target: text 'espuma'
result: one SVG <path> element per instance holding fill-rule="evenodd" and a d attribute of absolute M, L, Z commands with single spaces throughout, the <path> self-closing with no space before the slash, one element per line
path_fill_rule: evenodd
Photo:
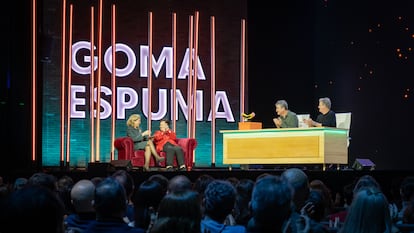
<path fill-rule="evenodd" d="M 116 87 L 116 119 L 125 119 L 126 115 L 126 110 L 138 108 L 139 103 L 139 96 L 137 91 L 130 87 Z M 70 92 L 70 100 L 71 118 L 86 119 L 89 106 L 87 103 L 87 98 L 81 98 L 88 95 L 87 88 L 85 85 L 71 85 Z M 226 91 L 215 91 L 215 119 L 224 119 L 228 122 L 234 122 L 234 116 Z M 152 111 L 151 120 L 160 120 L 166 117 L 169 110 L 173 109 L 173 90 L 170 90 L 170 98 L 168 98 L 168 89 L 160 88 L 158 91 L 158 111 L 156 112 Z M 106 119 L 110 117 L 112 112 L 112 108 L 110 100 L 110 96 L 112 95 L 112 90 L 105 86 L 101 86 L 100 110 L 100 119 Z M 203 90 L 196 90 L 196 107 L 195 112 L 197 121 L 204 121 L 204 105 L 210 106 L 210 110 L 208 112 L 207 121 L 211 121 L 212 117 L 212 112 L 210 100 L 204 102 L 204 94 Z M 188 119 L 188 106 L 192 104 L 185 100 L 180 90 L 176 88 L 176 119 L 178 120 L 179 114 L 178 110 L 181 110 L 186 120 Z M 148 117 L 149 108 L 148 107 L 148 88 L 142 88 L 141 110 L 145 117 Z M 95 101 L 96 103 L 97 89 L 96 87 L 94 91 Z M 93 112 L 96 118 L 96 108 Z M 169 104 L 171 108 L 167 108 Z"/>

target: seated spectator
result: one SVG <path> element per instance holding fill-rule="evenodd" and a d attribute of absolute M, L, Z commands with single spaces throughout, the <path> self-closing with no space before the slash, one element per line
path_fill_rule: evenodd
<path fill-rule="evenodd" d="M 125 215 L 124 220 L 127 224 L 134 220 L 134 207 L 132 199 L 132 197 L 135 187 L 134 180 L 130 174 L 125 170 L 116 170 L 112 175 L 112 177 L 116 179 L 124 188 L 126 193 L 128 202 L 127 206 L 126 217 Z"/>
<path fill-rule="evenodd" d="M 293 232 L 308 230 L 314 233 L 320 232 L 320 233 L 328 231 L 327 227 L 320 223 L 308 217 L 310 213 L 312 215 L 313 207 L 311 203 L 306 203 L 309 197 L 310 191 L 309 185 L 309 181 L 308 177 L 306 173 L 300 169 L 296 168 L 290 168 L 281 173 L 282 180 L 283 178 L 290 184 L 294 191 L 293 194 L 293 201 L 294 205 L 293 210 L 286 228 L 295 231 Z"/>
<path fill-rule="evenodd" d="M 343 225 L 339 232 L 340 233 L 374 233 L 378 232 L 383 233 L 392 233 L 392 223 L 389 211 L 389 207 L 387 199 L 383 193 L 379 189 L 375 187 L 366 187 L 358 190 L 355 194 L 354 199 L 349 209 L 347 216 Z"/>
<path fill-rule="evenodd" d="M 405 177 L 401 183 L 400 188 L 400 194 L 402 202 L 401 203 L 401 208 L 398 213 L 397 218 L 397 222 L 400 223 L 407 223 L 409 214 L 407 214 L 413 211 L 409 210 L 406 214 L 405 212 L 408 205 L 411 209 L 412 207 L 412 203 L 414 200 L 414 176 L 407 176 L 409 177 Z M 404 215 L 406 215 L 405 219 L 404 221 Z"/>
<path fill-rule="evenodd" d="M 309 185 L 310 185 L 311 193 L 313 189 L 314 190 L 320 191 L 322 202 L 321 204 L 324 209 L 322 210 L 321 215 L 320 221 L 324 220 L 328 215 L 332 214 L 335 210 L 333 198 L 331 194 L 331 190 L 328 187 L 323 181 L 316 179 L 311 181 Z"/>
<path fill-rule="evenodd" d="M 247 232 L 254 233 L 279 233 L 283 231 L 283 226 L 288 220 L 292 211 L 292 204 L 293 190 L 289 184 L 278 176 L 268 175 L 257 180 L 252 192 L 251 205 L 251 218 L 247 226 Z"/>
<path fill-rule="evenodd" d="M 242 232 L 246 232 L 245 226 L 239 225 L 226 225 L 225 223 L 226 219 L 232 212 L 235 206 L 236 196 L 236 190 L 232 183 L 228 181 L 220 180 L 215 180 L 210 182 L 206 189 L 204 193 L 204 198 L 202 203 L 204 208 L 204 216 L 201 222 L 201 232 L 218 233 Z"/>
<path fill-rule="evenodd" d="M 64 231 L 63 225 L 64 211 L 65 211 L 64 204 L 56 193 L 45 187 L 40 185 L 31 185 L 15 191 L 8 196 L 6 201 L 1 203 L 0 210 L 0 225 L 1 227 L 0 232 L 4 233 L 27 232 L 58 233 L 63 233 Z"/>
<path fill-rule="evenodd" d="M 58 179 L 57 182 L 57 192 L 63 202 L 65 206 L 65 215 L 69 215 L 69 214 L 73 213 L 73 206 L 71 202 L 71 195 L 70 193 L 72 188 L 74 184 L 74 180 L 69 176 L 68 175 L 64 175 Z"/>
<path fill-rule="evenodd" d="M 105 233 L 115 232 L 122 233 L 126 232 L 135 233 L 143 233 L 146 231 L 143 229 L 128 226 L 128 224 L 123 219 L 125 216 L 128 202 L 125 190 L 123 186 L 113 177 L 107 177 L 99 183 L 96 187 L 95 191 L 94 206 L 96 214 L 96 221 L 91 222 L 88 226 L 82 233 L 94 233 L 98 232 Z"/>
<path fill-rule="evenodd" d="M 414 230 L 414 203 L 412 202 L 408 203 L 406 203 L 405 206 L 401 221 L 397 223 L 406 224 L 413 224 L 413 232 Z"/>
<path fill-rule="evenodd" d="M 254 181 L 250 179 L 244 178 L 245 179 L 240 179 L 240 180 L 236 187 L 236 199 L 235 210 L 233 211 L 236 224 L 246 226 L 251 216 L 249 205 L 254 185 L 255 185 Z"/>
<path fill-rule="evenodd" d="M 153 226 L 149 230 L 150 233 L 200 233 L 201 210 L 200 205 L 199 197 L 197 192 L 190 190 L 182 190 L 184 191 L 174 192 L 168 193 L 161 201 L 158 208 L 158 215 Z"/>
<path fill-rule="evenodd" d="M 305 204 L 305 205 L 309 203 L 312 207 L 312 209 L 308 214 L 309 217 L 317 222 L 322 222 L 327 216 L 325 215 L 326 207 L 326 203 L 323 196 L 322 192 L 320 190 L 314 189 L 316 190 L 311 190 L 308 199 Z"/>
<path fill-rule="evenodd" d="M 71 201 L 74 208 L 74 212 L 65 218 L 64 223 L 66 231 L 77 232 L 83 232 L 90 223 L 95 220 L 96 216 L 95 211 L 93 204 L 95 191 L 95 187 L 94 183 L 90 180 L 86 179 L 81 179 L 75 183 L 71 190 L 70 195 Z"/>
<path fill-rule="evenodd" d="M 193 185 L 193 187 L 192 189 L 198 193 L 200 198 L 200 203 L 204 198 L 204 192 L 208 185 L 210 183 L 216 179 L 211 176 L 212 175 L 205 174 L 203 174 L 196 178 L 196 179 Z M 201 206 L 202 210 L 202 213 L 204 213 L 204 208 L 205 207 Z"/>
<path fill-rule="evenodd" d="M 133 197 L 134 209 L 134 220 L 129 225 L 133 227 L 137 227 L 145 230 L 149 229 L 151 224 L 154 222 L 157 215 L 157 210 L 160 202 L 165 195 L 165 191 L 161 185 L 161 184 L 154 180 L 147 180 L 142 182 L 136 191 Z"/>

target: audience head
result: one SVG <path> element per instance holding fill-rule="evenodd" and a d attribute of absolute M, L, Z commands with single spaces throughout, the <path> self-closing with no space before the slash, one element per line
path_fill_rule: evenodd
<path fill-rule="evenodd" d="M 250 205 L 251 205 L 252 217 L 248 225 L 248 229 L 251 229 L 256 232 L 281 232 L 283 225 L 289 218 L 292 208 L 292 199 L 293 191 L 289 183 L 284 179 L 278 176 L 270 175 L 262 178 L 257 181 L 253 189 Z"/>
<path fill-rule="evenodd" d="M 225 180 L 215 180 L 210 182 L 207 187 L 204 193 L 203 205 L 204 209 L 204 214 L 217 222 L 223 223 L 226 218 L 231 213 L 235 206 L 236 194 L 236 190 L 234 186 L 229 181 Z"/>
<path fill-rule="evenodd" d="M 381 190 L 381 189 L 379 184 L 373 176 L 369 175 L 362 175 L 357 181 L 353 190 L 354 195 L 362 188 L 372 187 L 377 189 Z"/>
<path fill-rule="evenodd" d="M 225 179 L 225 180 L 229 182 L 235 187 L 237 186 L 240 181 L 237 177 L 232 176 Z"/>
<path fill-rule="evenodd" d="M 256 182 L 260 179 L 267 176 L 271 175 L 273 175 L 267 172 L 266 172 L 259 174 L 256 178 Z"/>
<path fill-rule="evenodd" d="M 296 211 L 298 211 L 304 206 L 305 202 L 308 198 L 309 192 L 310 192 L 308 176 L 301 169 L 295 168 L 290 168 L 281 173 L 282 178 L 286 179 L 287 181 L 292 187 L 294 191 L 293 202 L 294 202 Z"/>
<path fill-rule="evenodd" d="M 148 179 L 150 181 L 154 181 L 158 182 L 161 186 L 165 194 L 166 194 L 168 189 L 169 179 L 163 175 L 161 174 L 153 174 L 155 175 L 151 175 Z"/>
<path fill-rule="evenodd" d="M 13 185 L 13 190 L 15 191 L 22 188 L 27 184 L 28 180 L 29 179 L 22 177 L 20 177 L 16 179 Z"/>
<path fill-rule="evenodd" d="M 161 201 L 159 205 L 158 212 L 158 217 L 150 231 L 152 233 L 166 233 L 170 232 L 191 233 L 200 233 L 201 211 L 199 198 L 197 192 L 190 190 L 183 190 L 185 191 L 168 193 Z"/>
<path fill-rule="evenodd" d="M 116 179 L 124 188 L 128 199 L 129 200 L 132 198 L 133 192 L 135 188 L 134 180 L 132 176 L 125 170 L 121 170 L 123 169 L 115 171 L 112 175 L 112 177 Z"/>
<path fill-rule="evenodd" d="M 96 187 L 97 185 L 98 184 L 105 178 L 98 176 L 94 176 L 96 177 L 93 177 L 90 179 L 94 184 Z"/>
<path fill-rule="evenodd" d="M 374 187 L 365 187 L 358 190 L 355 195 L 352 203 L 349 209 L 343 226 L 340 232 L 343 233 L 373 233 L 377 232 L 386 233 L 391 233 L 392 223 L 390 215 L 389 207 L 388 202 L 386 197 L 378 188 Z"/>
<path fill-rule="evenodd" d="M 199 195 L 203 196 L 204 194 L 204 192 L 209 183 L 216 179 L 214 178 L 210 175 L 206 174 L 201 174 L 203 175 L 198 176 L 193 185 L 193 190 L 197 191 L 199 194 Z"/>
<path fill-rule="evenodd" d="M 38 185 L 45 187 L 54 192 L 58 190 L 57 183 L 57 179 L 54 175 L 42 172 L 38 172 L 29 177 L 27 184 L 31 186 Z"/>
<path fill-rule="evenodd" d="M 78 181 L 77 181 L 72 188 L 70 194 L 72 203 L 76 213 L 86 213 L 95 212 L 93 205 L 94 200 L 95 196 L 95 187 L 94 183 L 90 180 L 86 179 L 82 179 Z"/>
<path fill-rule="evenodd" d="M 56 233 L 60 233 L 64 232 L 64 228 L 63 223 L 65 207 L 58 195 L 47 187 L 40 185 L 29 185 L 31 186 L 26 186 L 13 192 L 7 197 L 7 201 L 0 208 L 0 224 L 2 227 L 1 233 L 16 232 L 33 232 Z"/>
<path fill-rule="evenodd" d="M 161 185 L 161 184 L 154 180 L 146 180 L 140 184 L 135 193 L 133 198 L 134 208 L 134 226 L 139 228 L 146 229 L 148 228 L 151 220 L 151 216 L 155 214 L 161 201 L 165 194 L 165 191 Z"/>
<path fill-rule="evenodd" d="M 96 213 L 97 220 L 113 219 L 117 218 L 121 219 L 125 216 L 127 205 L 127 198 L 125 190 L 123 186 L 116 180 L 112 177 L 108 177 L 103 180 L 96 186 L 95 193 L 94 206 Z"/>
<path fill-rule="evenodd" d="M 169 181 L 167 193 L 180 192 L 188 190 L 192 190 L 192 183 L 190 179 L 187 176 L 183 175 L 177 175 L 173 177 L 169 180 Z"/>

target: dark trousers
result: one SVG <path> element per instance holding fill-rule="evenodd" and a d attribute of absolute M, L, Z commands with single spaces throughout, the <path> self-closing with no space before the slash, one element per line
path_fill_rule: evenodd
<path fill-rule="evenodd" d="M 184 165 L 184 154 L 183 150 L 180 146 L 171 144 L 171 143 L 167 142 L 164 146 L 162 151 L 166 152 L 166 166 L 173 166 L 174 155 L 176 155 L 177 159 L 177 163 L 179 167 L 182 165 Z"/>

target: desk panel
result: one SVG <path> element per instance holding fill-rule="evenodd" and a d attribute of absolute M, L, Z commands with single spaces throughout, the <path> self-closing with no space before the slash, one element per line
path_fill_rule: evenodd
<path fill-rule="evenodd" d="M 341 129 L 322 127 L 318 128 L 271 129 L 251 130 L 226 130 L 220 131 L 223 135 L 223 163 L 226 164 L 323 164 L 327 163 L 340 164 L 348 164 L 347 141 L 347 130 Z"/>

